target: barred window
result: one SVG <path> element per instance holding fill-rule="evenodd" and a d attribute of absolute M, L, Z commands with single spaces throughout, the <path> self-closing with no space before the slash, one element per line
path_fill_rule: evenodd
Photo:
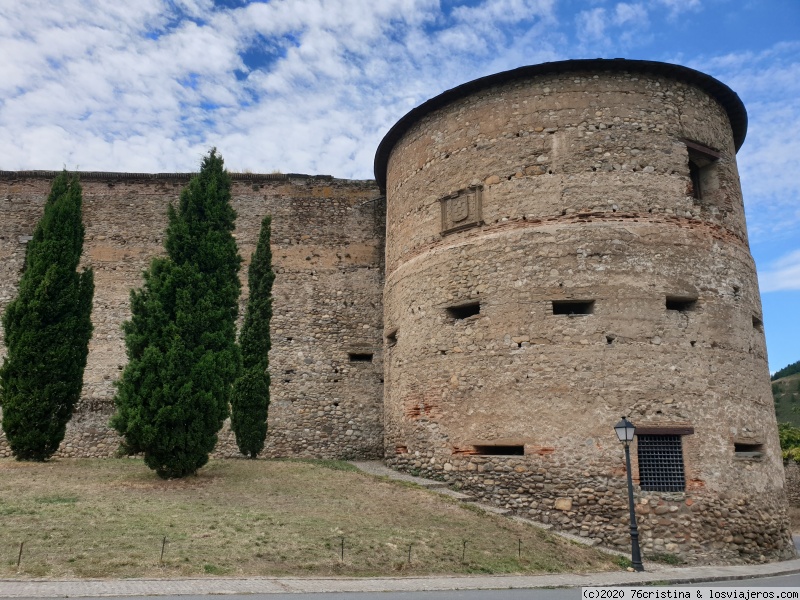
<path fill-rule="evenodd" d="M 684 465 L 682 451 L 682 435 L 637 435 L 637 441 L 640 485 L 642 490 L 668 492 L 685 490 L 685 484 Z"/>

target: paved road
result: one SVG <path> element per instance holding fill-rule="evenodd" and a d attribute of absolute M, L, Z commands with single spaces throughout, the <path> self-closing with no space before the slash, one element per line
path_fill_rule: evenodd
<path fill-rule="evenodd" d="M 577 600 L 581 598 L 581 588 L 567 589 L 524 589 L 502 590 L 483 590 L 416 592 L 378 592 L 286 594 L 268 594 L 226 595 L 224 600 L 524 600 Z M 692 583 L 691 586 L 712 587 L 746 587 L 750 588 L 777 587 L 787 587 L 800 589 L 800 573 L 785 576 L 706 583 Z M 144 600 L 148 598 L 155 600 L 209 600 L 208 596 L 199 595 L 181 596 L 144 596 L 115 598 L 115 600 Z M 83 600 L 108 600 L 108 597 L 83 598 Z"/>
<path fill-rule="evenodd" d="M 707 587 L 800 587 L 800 559 L 776 564 L 722 567 L 674 568 L 645 573 L 604 573 L 588 575 L 565 574 L 554 576 L 400 578 L 388 579 L 251 579 L 153 580 L 22 581 L 0 580 L 0 598 L 38 598 L 79 597 L 85 600 L 113 597 L 119 600 L 140 600 L 145 597 L 160 600 L 194 600 L 207 599 L 209 595 L 222 595 L 231 600 L 517 600 L 524 598 L 530 600 L 570 600 L 580 598 L 580 586 L 627 585 L 631 586 L 660 585 L 667 581 Z"/>

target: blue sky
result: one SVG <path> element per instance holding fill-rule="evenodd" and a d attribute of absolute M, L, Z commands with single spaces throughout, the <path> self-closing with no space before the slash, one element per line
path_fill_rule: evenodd
<path fill-rule="evenodd" d="M 620 57 L 675 62 L 709 73 L 733 88 L 744 101 L 751 119 L 747 139 L 738 156 L 753 252 L 759 271 L 771 370 L 800 359 L 800 134 L 800 0 L 273 0 L 265 3 L 242 0 L 28 0 L 0 4 L 0 115 L 0 169 L 69 169 L 154 172 L 193 171 L 208 148 L 217 145 L 231 170 L 298 172 L 370 179 L 374 152 L 384 133 L 408 110 L 442 91 L 477 77 L 527 64 L 572 58 Z"/>

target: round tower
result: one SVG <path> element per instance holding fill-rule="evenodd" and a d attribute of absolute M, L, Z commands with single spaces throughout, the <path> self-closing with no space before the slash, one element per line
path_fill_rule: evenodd
<path fill-rule="evenodd" d="M 646 61 L 597 59 L 564 61 L 525 67 L 469 82 L 431 99 L 404 116 L 381 141 L 375 160 L 376 179 L 386 193 L 385 366 L 385 451 L 389 465 L 456 483 L 479 497 L 563 530 L 622 548 L 629 545 L 624 453 L 612 427 L 624 414 L 638 427 L 631 453 L 643 554 L 675 554 L 690 560 L 771 560 L 794 556 L 785 511 L 784 478 L 769 378 L 756 272 L 749 249 L 735 154 L 746 137 L 747 114 L 738 96 L 715 78 L 682 66 Z"/>

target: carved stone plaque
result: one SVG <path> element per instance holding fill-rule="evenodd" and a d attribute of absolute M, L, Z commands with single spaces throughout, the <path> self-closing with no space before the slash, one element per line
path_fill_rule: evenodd
<path fill-rule="evenodd" d="M 472 186 L 460 190 L 440 199 L 442 219 L 441 233 L 445 234 L 481 224 L 481 200 L 482 186 Z"/>

